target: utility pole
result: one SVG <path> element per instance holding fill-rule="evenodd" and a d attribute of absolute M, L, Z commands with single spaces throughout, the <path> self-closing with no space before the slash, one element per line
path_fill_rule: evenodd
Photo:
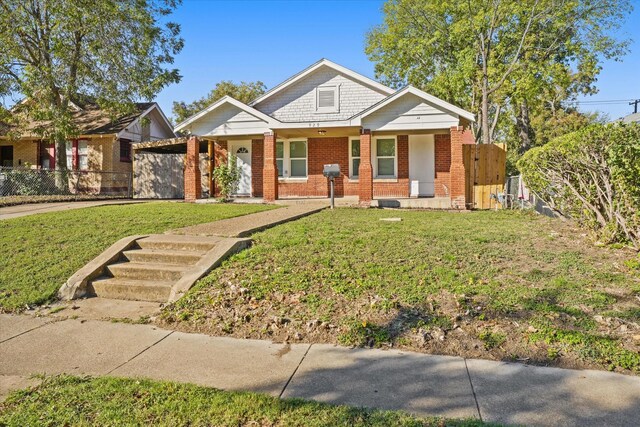
<path fill-rule="evenodd" d="M 636 99 L 636 100 L 629 103 L 629 105 L 634 105 L 634 113 L 635 115 L 638 111 L 638 104 L 640 103 L 640 99 Z"/>

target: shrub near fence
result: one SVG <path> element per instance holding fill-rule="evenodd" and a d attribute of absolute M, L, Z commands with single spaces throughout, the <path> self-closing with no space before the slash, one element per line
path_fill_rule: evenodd
<path fill-rule="evenodd" d="M 573 218 L 596 232 L 599 239 L 607 243 L 627 241 L 640 251 L 640 124 L 628 124 L 616 123 L 606 125 L 596 124 L 558 138 L 543 146 L 532 149 L 521 158 L 518 165 L 529 188 L 554 209 Z"/>
<path fill-rule="evenodd" d="M 124 172 L 96 171 L 75 171 L 69 170 L 59 171 L 43 169 L 15 168 L 0 167 L 0 196 L 41 196 L 64 195 L 82 195 L 131 196 L 131 174 Z M 64 184 L 62 186 L 56 185 L 56 179 Z"/>

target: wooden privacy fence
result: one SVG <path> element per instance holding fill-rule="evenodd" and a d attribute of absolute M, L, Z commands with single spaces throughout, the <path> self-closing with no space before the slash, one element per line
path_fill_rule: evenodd
<path fill-rule="evenodd" d="M 504 192 L 506 169 L 506 149 L 505 144 L 465 144 L 463 147 L 463 152 L 466 175 L 466 200 L 468 205 L 475 209 L 488 209 L 496 207 L 497 200 L 491 200 L 491 194 L 497 195 Z"/>

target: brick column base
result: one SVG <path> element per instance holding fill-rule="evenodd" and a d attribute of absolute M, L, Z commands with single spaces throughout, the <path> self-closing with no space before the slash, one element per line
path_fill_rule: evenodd
<path fill-rule="evenodd" d="M 455 126 L 450 128 L 451 138 L 451 154 L 450 177 L 450 188 L 451 206 L 455 209 L 466 209 L 466 172 L 464 164 L 463 151 L 463 140 L 464 128 L 461 126 Z"/>
<path fill-rule="evenodd" d="M 371 134 L 369 129 L 363 129 L 360 136 L 360 153 L 361 159 L 359 169 L 359 204 L 363 207 L 369 207 L 373 198 L 373 170 L 371 162 Z"/>
<path fill-rule="evenodd" d="M 187 142 L 187 152 L 185 158 L 184 183 L 184 198 L 186 202 L 194 202 L 202 197 L 201 174 L 199 164 L 199 142 L 196 136 L 191 136 Z"/>
<path fill-rule="evenodd" d="M 264 138 L 264 156 L 263 179 L 263 198 L 265 202 L 273 202 L 278 199 L 278 173 L 276 161 L 276 134 L 272 132 L 273 133 L 265 133 Z"/>

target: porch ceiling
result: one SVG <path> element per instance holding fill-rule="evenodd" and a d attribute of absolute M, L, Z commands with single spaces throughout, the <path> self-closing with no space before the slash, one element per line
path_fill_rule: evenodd
<path fill-rule="evenodd" d="M 318 127 L 284 129 L 277 129 L 276 132 L 277 137 L 286 138 L 318 138 L 335 137 L 356 136 L 360 134 L 360 126 L 353 126 L 351 127 L 332 127 L 328 128 Z M 324 131 L 323 135 L 318 131 Z"/>

